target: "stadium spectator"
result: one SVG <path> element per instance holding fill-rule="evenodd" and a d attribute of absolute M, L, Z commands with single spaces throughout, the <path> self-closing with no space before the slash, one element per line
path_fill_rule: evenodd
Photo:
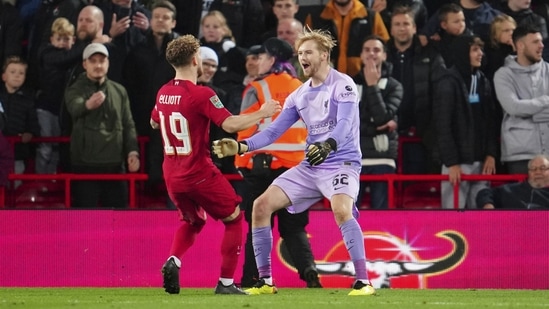
<path fill-rule="evenodd" d="M 501 15 L 497 16 L 492 23 L 490 41 L 485 47 L 486 61 L 484 61 L 483 71 L 490 82 L 491 82 L 493 98 L 495 102 L 495 112 L 494 116 L 495 122 L 495 126 L 498 130 L 496 135 L 498 142 L 498 148 L 501 149 L 500 140 L 501 126 L 503 115 L 503 111 L 501 105 L 497 99 L 494 83 L 494 75 L 497 70 L 504 65 L 506 57 L 512 54 L 515 54 L 515 49 L 512 38 L 512 33 L 516 27 L 516 23 L 513 18 L 502 13 Z M 499 150 L 496 159 L 496 164 L 498 172 L 506 173 L 505 166 L 501 164 L 501 154 Z"/>
<path fill-rule="evenodd" d="M 53 137 L 61 135 L 61 130 L 59 122 L 59 115 L 63 100 L 63 92 L 59 89 L 64 89 L 66 82 L 66 76 L 73 65 L 81 56 L 82 50 L 71 51 L 73 45 L 75 41 L 75 27 L 65 18 L 61 17 L 56 19 L 52 25 L 50 41 L 48 44 L 42 47 L 39 53 L 39 71 L 40 81 L 36 104 L 36 110 L 40 127 L 40 135 L 43 137 Z M 58 144 L 43 143 L 38 145 L 36 153 L 35 166 L 35 172 L 41 174 L 56 174 L 59 160 Z"/>
<path fill-rule="evenodd" d="M 151 130 L 149 122 L 151 112 L 154 107 L 157 92 L 165 83 L 172 79 L 175 73 L 174 68 L 166 61 L 166 49 L 168 43 L 180 35 L 173 31 L 176 23 L 176 11 L 174 5 L 168 1 L 160 1 L 153 5 L 149 31 L 145 35 L 145 40 L 138 44 L 127 56 L 124 67 L 124 84 L 128 92 L 132 114 L 138 136 L 144 136 L 149 137 L 149 141 L 146 145 L 145 154 L 145 170 L 149 177 L 146 183 L 145 194 L 155 194 L 164 191 L 163 185 L 164 181 L 162 171 L 163 154 L 162 145 L 162 138 L 158 130 Z M 172 202 L 167 200 L 168 207 L 173 208 Z"/>
<path fill-rule="evenodd" d="M 70 52 L 73 61 L 66 78 L 64 90 L 71 85 L 84 70 L 81 59 L 83 51 L 88 44 L 93 43 L 103 43 L 109 48 L 115 48 L 109 43 L 112 39 L 107 35 L 103 34 L 103 27 L 104 19 L 102 11 L 97 7 L 93 5 L 86 5 L 79 11 L 76 27 L 76 40 Z M 68 112 L 64 100 L 61 105 L 59 117 L 62 136 L 70 136 L 72 128 L 71 117 Z M 63 143 L 59 145 L 60 158 L 59 169 L 66 171 L 70 171 L 71 166 L 69 144 Z M 113 62 L 117 59 L 111 59 Z"/>
<path fill-rule="evenodd" d="M 72 168 L 72 173 L 87 174 L 121 174 L 126 172 L 126 163 L 128 171 L 133 172 L 138 171 L 140 165 L 135 128 L 131 113 L 128 95 L 123 86 L 107 78 L 107 72 L 109 68 L 109 53 L 105 45 L 98 43 L 92 43 L 85 48 L 82 56 L 85 72 L 79 75 L 72 85 L 67 88 L 65 95 L 66 108 L 72 117 L 73 129 L 71 135 L 70 151 Z M 72 189 L 73 207 L 94 208 L 100 203 L 102 207 L 117 208 L 123 208 L 127 206 L 127 185 L 125 181 L 112 181 L 99 180 L 95 181 L 74 181 Z"/>
<path fill-rule="evenodd" d="M 360 73 L 355 76 L 354 80 L 358 88 L 360 96 L 360 145 L 362 156 L 362 165 L 361 174 L 375 175 L 386 174 L 394 174 L 396 170 L 396 164 L 398 145 L 397 120 L 398 111 L 403 95 L 403 89 L 401 83 L 391 76 L 393 65 L 385 61 L 387 57 L 385 44 L 378 36 L 369 36 L 363 41 L 361 56 L 363 66 Z M 380 182 L 361 182 L 356 205 L 360 208 L 365 188 L 370 186 L 371 209 L 388 209 L 388 186 L 386 181 Z"/>
<path fill-rule="evenodd" d="M 289 43 L 294 51 L 292 58 L 291 57 L 290 62 L 296 71 L 298 77 L 301 81 L 305 81 L 307 78 L 304 76 L 303 71 L 298 59 L 297 54 L 295 50 L 295 41 L 299 35 L 303 30 L 303 26 L 301 22 L 294 18 L 286 18 L 278 21 L 277 29 L 277 33 L 276 37 L 285 41 Z"/>
<path fill-rule="evenodd" d="M 407 143 L 403 145 L 403 154 L 401 163 L 403 172 L 409 174 L 440 173 L 440 164 L 433 159 L 434 145 L 434 133 L 432 121 L 433 91 L 433 77 L 435 72 L 444 68 L 444 62 L 440 54 L 430 46 L 422 46 L 416 34 L 413 12 L 409 7 L 396 7 L 393 11 L 391 22 L 391 39 L 387 44 L 387 61 L 393 64 L 392 76 L 402 84 L 404 91 L 398 114 L 398 130 L 400 136 L 416 136 L 421 138 L 422 143 Z"/>
<path fill-rule="evenodd" d="M 502 13 L 501 15 L 497 16 L 492 23 L 491 27 L 490 42 L 485 46 L 486 60 L 486 65 L 484 69 L 486 76 L 489 80 L 492 80 L 496 70 L 504 65 L 505 59 L 508 56 L 515 53 L 515 48 L 513 43 L 512 34 L 517 25 L 513 18 Z"/>
<path fill-rule="evenodd" d="M 242 90 L 242 82 L 246 74 L 245 67 L 245 52 L 241 48 L 236 46 L 232 33 L 223 14 L 218 11 L 211 11 L 202 18 L 201 26 L 203 30 L 204 36 L 200 39 L 201 45 L 209 47 L 217 53 L 219 61 L 218 70 L 214 76 L 213 84 L 219 87 L 230 94 L 234 92 L 236 86 L 238 90 L 238 94 L 235 99 L 233 94 L 230 102 L 224 102 L 226 107 L 234 114 L 239 113 Z"/>
<path fill-rule="evenodd" d="M 434 90 L 434 98 L 436 103 L 433 107 L 438 150 L 442 164 L 442 174 L 449 175 L 449 182 L 445 181 L 441 183 L 441 192 L 442 208 L 449 209 L 454 208 L 454 186 L 459 184 L 459 208 L 477 208 L 475 200 L 477 193 L 489 185 L 484 181 L 473 182 L 461 181 L 461 174 L 485 174 L 490 175 L 495 173 L 495 157 L 497 153 L 496 129 L 494 115 L 495 110 L 490 83 L 480 70 L 483 54 L 483 42 L 478 36 L 460 36 L 455 39 L 451 47 L 456 55 L 454 65 L 447 70 L 437 72 Z"/>
<path fill-rule="evenodd" d="M 497 209 L 501 208 L 506 209 L 532 209 L 549 208 L 549 157 L 546 155 L 537 155 L 528 162 L 528 178 L 524 182 L 507 184 L 498 187 L 482 189 L 476 197 L 477 205 L 485 209 Z"/>
<path fill-rule="evenodd" d="M 232 116 L 211 88 L 196 85 L 198 76 L 202 73 L 199 41 L 193 35 L 184 35 L 170 42 L 167 47 L 166 58 L 176 71 L 175 78 L 166 84 L 159 90 L 155 106 L 151 115 L 151 126 L 155 129 L 160 128 L 163 137 L 164 149 L 164 161 L 163 166 L 164 176 L 169 195 L 179 211 L 182 222 L 173 239 L 170 255 L 162 268 L 164 289 L 171 294 L 180 293 L 179 271 L 182 257 L 192 245 L 206 222 L 206 214 L 215 219 L 222 221 L 225 226 L 221 248 L 222 261 L 220 278 L 215 290 L 215 294 L 247 294 L 234 285 L 234 277 L 242 240 L 242 215 L 238 206 L 241 200 L 227 180 L 214 165 L 210 157 L 209 126 L 212 121 L 230 134 L 252 126 L 264 117 L 269 117 L 281 109 L 279 102 L 271 101 L 263 105 L 259 111 L 248 115 Z"/>
<path fill-rule="evenodd" d="M 29 75 L 26 82 L 33 87 L 39 87 L 40 79 L 39 73 L 40 65 L 39 59 L 40 51 L 45 46 L 50 43 L 52 25 L 55 19 L 62 17 L 66 18 L 71 24 L 76 25 L 78 22 L 80 13 L 84 7 L 91 4 L 94 0 L 42 0 L 39 5 L 31 22 L 27 48 L 27 57 L 29 64 Z M 85 46 L 80 49 L 75 46 L 77 58 L 81 55 Z"/>
<path fill-rule="evenodd" d="M 535 13 L 531 8 L 531 1 L 517 0 L 508 0 L 506 5 L 503 5 L 501 11 L 506 14 L 512 17 L 516 22 L 518 26 L 523 26 L 530 25 L 537 28 L 539 30 L 545 45 L 549 45 L 549 21 L 543 17 Z M 547 61 L 549 61 L 549 50 L 544 50 L 543 58 Z"/>
<path fill-rule="evenodd" d="M 243 84 L 245 86 L 246 86 L 253 81 L 259 76 L 258 69 L 259 71 L 258 62 L 259 52 L 261 48 L 261 45 L 255 45 L 251 47 L 247 50 L 246 57 L 246 70 L 247 74 L 244 79 Z"/>
<path fill-rule="evenodd" d="M 21 56 L 22 51 L 23 33 L 23 28 L 22 21 L 17 10 L 9 1 L 1 0 L 0 5 L 0 63 L 4 63 L 4 62 L 8 56 Z"/>
<path fill-rule="evenodd" d="M 423 45 L 427 44 L 429 38 L 435 40 L 439 40 L 440 24 L 440 19 L 438 18 L 441 9 L 451 3 L 455 4 L 461 8 L 464 16 L 466 30 L 467 28 L 474 34 L 480 37 L 483 41 L 488 42 L 490 35 L 490 26 L 494 18 L 500 14 L 501 12 L 493 8 L 490 4 L 485 1 L 479 0 L 467 0 L 449 1 L 445 4 L 444 2 L 439 0 L 442 5 L 440 9 L 432 12 L 433 14 L 424 27 L 418 27 L 420 35 L 420 39 Z"/>
<path fill-rule="evenodd" d="M 356 276 L 356 280 L 349 295 L 358 296 L 376 294 L 368 278 L 364 244 L 362 231 L 356 219 L 358 211 L 354 205 L 359 186 L 360 161 L 359 138 L 359 100 L 356 86 L 350 77 L 333 69 L 330 65 L 330 54 L 336 43 L 329 32 L 308 29 L 297 39 L 298 54 L 305 73 L 310 79 L 286 98 L 284 109 L 277 119 L 266 129 L 240 142 L 232 139 L 224 139 L 214 144 L 213 149 L 216 154 L 221 157 L 244 153 L 256 150 L 272 144 L 301 118 L 308 129 L 306 160 L 291 168 L 276 179 L 261 196 L 254 201 L 252 216 L 252 235 L 254 251 L 260 279 L 254 288 L 246 290 L 251 294 L 273 294 L 277 292 L 272 276 L 271 265 L 271 254 L 273 243 L 270 218 L 274 212 L 286 208 L 292 213 L 301 213 L 323 198 L 327 198 L 330 202 L 334 216 L 342 234 L 343 241 L 348 251 Z"/>
<path fill-rule="evenodd" d="M 272 12 L 276 19 L 276 24 L 273 28 L 266 29 L 267 31 L 261 35 L 261 41 L 263 42 L 267 39 L 273 37 L 277 37 L 278 33 L 278 27 L 280 24 L 281 20 L 288 19 L 293 19 L 297 13 L 299 9 L 299 5 L 297 4 L 297 0 L 274 0 L 272 7 Z"/>
<path fill-rule="evenodd" d="M 260 0 L 238 0 L 234 1 L 218 0 L 214 0 L 211 4 L 210 11 L 219 11 L 225 16 L 228 26 L 232 31 L 236 45 L 246 48 L 258 44 L 262 44 L 261 35 L 265 30 L 265 14 Z"/>
<path fill-rule="evenodd" d="M 4 84 L 0 89 L 0 103 L 3 107 L 6 123 L 2 133 L 6 136 L 13 136 L 21 138 L 15 146 L 15 159 L 14 172 L 19 175 L 25 171 L 25 161 L 30 158 L 34 157 L 34 149 L 29 143 L 33 136 L 39 136 L 40 129 L 36 113 L 34 98 L 34 92 L 23 86 L 25 79 L 28 66 L 26 62 L 19 56 L 9 56 L 4 63 L 2 73 L 2 79 Z M 19 186 L 21 182 L 17 180 L 15 187 Z"/>
<path fill-rule="evenodd" d="M 307 19 L 305 23 L 312 28 L 328 30 L 338 42 L 337 46 L 333 49 L 330 58 L 335 69 L 350 76 L 354 76 L 360 71 L 361 65 L 360 57 L 362 40 L 368 35 L 375 34 L 379 36 L 385 41 L 389 39 L 389 34 L 380 15 L 375 11 L 365 7 L 360 0 L 330 0 L 323 9 L 319 16 L 312 15 Z"/>
<path fill-rule="evenodd" d="M 542 59 L 543 48 L 542 37 L 537 27 L 531 26 L 518 26 L 513 33 L 513 42 L 517 52 L 517 56 L 508 56 L 505 61 L 505 65 L 496 71 L 494 78 L 495 92 L 504 112 L 501 129 L 501 159 L 510 174 L 526 174 L 528 170 L 528 161 L 538 154 L 547 154 L 546 146 L 549 142 L 549 64 Z"/>
<path fill-rule="evenodd" d="M 507 0 L 506 3 L 502 3 L 500 8 L 501 12 L 512 17 L 516 22 L 518 26 L 524 26 L 529 25 L 534 27 L 538 29 L 544 40 L 548 38 L 548 34 L 547 21 L 541 16 L 533 12 L 531 8 L 531 1 L 517 0 Z"/>
<path fill-rule="evenodd" d="M 197 80 L 197 85 L 204 86 L 211 88 L 223 103 L 227 100 L 227 93 L 222 89 L 216 86 L 212 82 L 215 74 L 218 68 L 218 58 L 216 53 L 210 48 L 202 45 L 199 49 L 199 53 L 202 60 L 202 75 L 199 76 Z M 224 158 L 217 158 L 217 156 L 211 155 L 212 161 L 220 170 L 224 174 L 239 174 L 234 163 L 234 157 Z M 236 137 L 236 134 L 232 133 L 228 133 L 216 125 L 212 123 L 210 127 L 210 132 L 209 136 L 210 142 L 225 137 Z M 233 182 L 233 187 L 237 188 L 236 184 Z"/>
<path fill-rule="evenodd" d="M 8 177 L 9 173 L 13 170 L 14 164 L 13 150 L 11 146 L 7 140 L 4 136 L 2 132 L 6 123 L 6 119 L 2 103 L 0 101 L 0 186 L 8 186 Z"/>
<path fill-rule="evenodd" d="M 429 13 L 425 5 L 423 0 L 387 0 L 387 13 L 383 14 L 382 15 L 387 28 L 390 31 L 392 13 L 395 8 L 403 6 L 406 6 L 410 8 L 412 12 L 414 17 L 414 21 L 418 29 L 422 29 L 427 22 L 429 17 Z M 368 0 L 373 1 L 374 0 Z"/>
<path fill-rule="evenodd" d="M 131 0 L 106 0 L 98 3 L 97 5 L 103 13 L 104 18 L 103 29 L 103 33 L 108 34 L 112 40 L 112 44 L 109 49 L 110 55 L 110 62 L 108 75 L 110 79 L 119 83 L 124 83 L 122 78 L 124 63 L 129 52 L 146 39 L 145 35 L 150 26 L 150 22 L 151 12 L 138 2 Z M 112 48 L 113 44 L 116 48 Z"/>
<path fill-rule="evenodd" d="M 243 268 L 242 287 L 253 287 L 259 279 L 252 242 L 252 208 L 254 200 L 266 191 L 275 179 L 290 168 L 299 164 L 304 158 L 305 143 L 307 132 L 303 122 L 299 119 L 292 127 L 272 144 L 261 149 L 235 157 L 235 164 L 243 176 L 245 184 L 241 207 L 245 212 L 245 218 L 248 223 L 248 230 L 245 248 L 245 258 Z M 283 40 L 276 38 L 269 38 L 264 42 L 259 53 L 259 78 L 251 83 L 244 92 L 240 115 L 249 114 L 257 110 L 271 98 L 278 100 L 283 106 L 287 95 L 303 84 L 296 77 L 295 70 L 289 61 L 294 53 L 292 46 Z M 273 213 L 272 222 L 276 214 L 279 234 L 283 239 L 296 269 L 301 279 L 307 282 L 307 287 L 321 287 L 315 265 L 314 258 L 305 228 L 309 221 L 309 210 L 296 214 L 290 214 L 285 208 Z M 268 128 L 278 114 L 270 118 L 266 118 L 260 121 L 257 126 L 238 132 L 238 139 L 248 138 Z"/>
<path fill-rule="evenodd" d="M 440 54 L 444 60 L 445 66 L 449 68 L 454 64 L 454 60 L 455 52 L 451 48 L 453 41 L 461 35 L 470 35 L 473 33 L 466 28 L 465 19 L 462 8 L 456 4 L 452 3 L 443 6 L 438 12 L 441 30 L 440 31 L 440 37 L 429 42 Z"/>

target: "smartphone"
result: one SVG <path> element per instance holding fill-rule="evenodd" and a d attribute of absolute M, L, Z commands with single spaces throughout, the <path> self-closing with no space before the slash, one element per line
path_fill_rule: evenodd
<path fill-rule="evenodd" d="M 132 12 L 131 8 L 121 7 L 118 9 L 117 18 L 118 20 L 123 18 L 126 17 L 131 17 Z"/>

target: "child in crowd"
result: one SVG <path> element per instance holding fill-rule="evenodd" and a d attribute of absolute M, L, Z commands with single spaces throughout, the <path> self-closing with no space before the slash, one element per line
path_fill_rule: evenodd
<path fill-rule="evenodd" d="M 515 53 L 515 48 L 512 39 L 512 35 L 517 25 L 516 21 L 511 17 L 502 13 L 494 19 L 491 25 L 490 43 L 485 48 L 487 62 L 487 66 L 484 70 L 487 77 L 492 80 L 495 73 L 504 63 L 505 58 L 510 55 Z"/>
<path fill-rule="evenodd" d="M 446 67 L 449 68 L 454 64 L 453 59 L 454 53 L 450 47 L 455 39 L 463 34 L 472 35 L 471 31 L 466 28 L 465 17 L 462 9 L 459 5 L 452 3 L 441 6 L 439 13 L 439 18 L 441 30 L 440 35 L 440 40 L 431 40 L 430 44 L 433 44 L 434 48 L 438 50 L 445 62 Z"/>
<path fill-rule="evenodd" d="M 60 90 L 65 88 L 67 72 L 73 65 L 76 59 L 80 58 L 80 53 L 71 53 L 70 51 L 75 41 L 75 27 L 66 18 L 60 17 L 53 22 L 51 30 L 50 42 L 41 48 L 39 62 L 40 89 L 36 104 L 36 111 L 40 128 L 40 134 L 44 137 L 49 137 L 60 136 L 61 132 L 59 120 L 59 115 L 63 100 L 63 91 Z M 35 167 L 36 173 L 43 174 L 52 174 L 56 173 L 59 160 L 59 154 L 57 149 L 57 145 L 50 143 L 43 143 L 38 146 L 36 154 Z"/>
<path fill-rule="evenodd" d="M 0 99 L 6 118 L 6 123 L 2 133 L 6 136 L 16 136 L 20 137 L 20 141 L 15 145 L 15 159 L 14 172 L 20 174 L 24 172 L 25 168 L 25 160 L 30 158 L 32 149 L 29 144 L 32 137 L 39 134 L 39 127 L 34 104 L 33 93 L 27 89 L 21 88 L 24 83 L 28 66 L 26 62 L 18 56 L 9 56 L 5 61 L 2 72 L 2 78 L 4 85 L 0 90 Z M 16 182 L 16 188 L 21 182 Z"/>
<path fill-rule="evenodd" d="M 213 84 L 227 92 L 231 92 L 232 88 L 237 85 L 240 87 L 246 74 L 245 65 L 245 52 L 236 46 L 232 33 L 223 14 L 214 10 L 206 14 L 202 19 L 201 26 L 203 36 L 200 40 L 201 45 L 209 47 L 215 51 L 219 59 L 218 68 L 213 80 Z"/>

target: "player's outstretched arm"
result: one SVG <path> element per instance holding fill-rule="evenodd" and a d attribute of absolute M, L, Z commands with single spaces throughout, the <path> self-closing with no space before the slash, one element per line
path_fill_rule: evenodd
<path fill-rule="evenodd" d="M 225 131 L 229 133 L 235 133 L 242 130 L 246 129 L 254 125 L 259 121 L 264 118 L 270 117 L 277 113 L 281 111 L 282 108 L 279 102 L 271 99 L 271 100 L 265 102 L 258 111 L 249 114 L 235 115 L 229 117 L 225 119 L 221 125 L 221 128 Z"/>
<path fill-rule="evenodd" d="M 212 151 L 218 158 L 222 158 L 235 155 L 237 154 L 241 154 L 245 153 L 248 149 L 248 145 L 244 143 L 237 141 L 231 138 L 224 138 L 222 139 L 213 141 L 212 146 Z"/>

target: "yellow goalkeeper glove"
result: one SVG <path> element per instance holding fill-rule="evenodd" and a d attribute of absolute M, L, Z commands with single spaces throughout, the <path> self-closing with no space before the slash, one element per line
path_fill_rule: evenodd
<path fill-rule="evenodd" d="M 218 158 L 222 158 L 238 154 L 242 154 L 248 151 L 248 145 L 244 143 L 237 142 L 236 140 L 229 138 L 224 138 L 222 139 L 213 141 L 212 146 L 212 151 Z"/>

